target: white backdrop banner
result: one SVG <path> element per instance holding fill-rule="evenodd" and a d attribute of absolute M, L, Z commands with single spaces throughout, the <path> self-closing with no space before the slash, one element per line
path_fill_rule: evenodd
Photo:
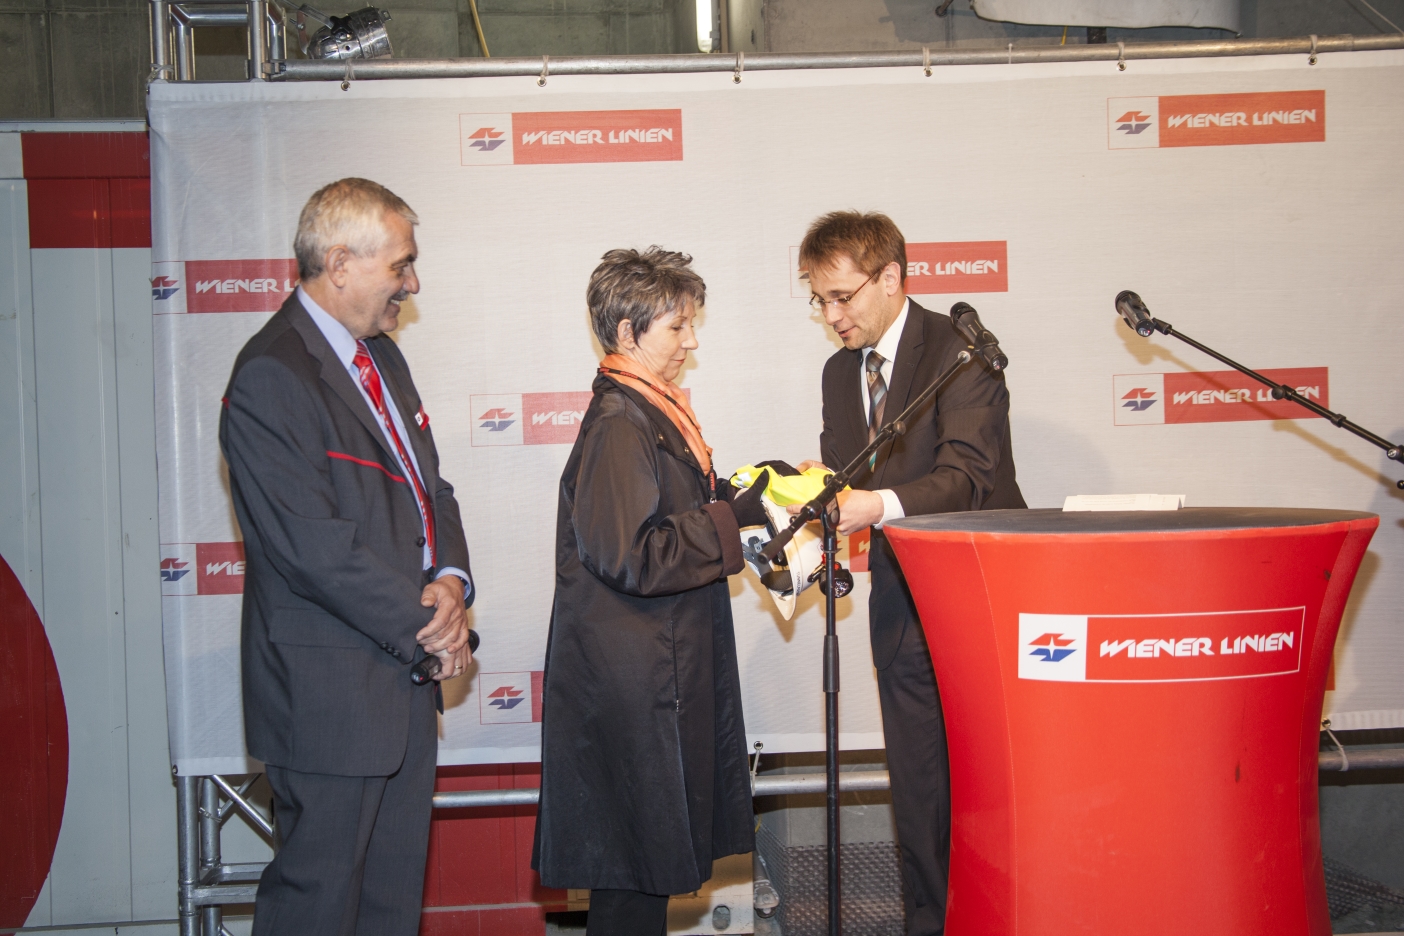
<path fill-rule="evenodd" d="M 1403 190 L 1396 184 L 1404 127 L 1404 53 L 1373 54 L 1156 62 L 967 67 L 746 73 L 738 86 L 728 74 L 479 79 L 299 84 L 152 85 L 155 314 L 165 638 L 172 753 L 182 774 L 245 769 L 237 661 L 243 556 L 216 436 L 221 397 L 236 352 L 296 285 L 291 243 L 300 206 L 317 187 L 344 175 L 371 177 L 402 195 L 419 214 L 421 293 L 406 305 L 397 334 L 435 427 L 444 474 L 458 488 L 479 594 L 471 616 L 484 641 L 473 675 L 449 684 L 440 748 L 441 763 L 528 761 L 538 758 L 542 660 L 552 594 L 556 489 L 598 362 L 583 300 L 587 278 L 606 249 L 657 244 L 691 253 L 710 293 L 694 357 L 683 377 L 721 470 L 767 458 L 817 458 L 820 367 L 838 343 L 810 310 L 795 251 L 809 222 L 833 208 L 877 209 L 892 215 L 909 240 L 909 293 L 936 310 L 966 298 L 1004 341 L 1019 480 L 1031 506 L 1060 506 L 1066 494 L 1179 493 L 1192 505 L 1314 506 L 1377 511 L 1383 518 L 1347 611 L 1326 709 L 1338 728 L 1404 726 L 1404 541 L 1404 504 L 1383 453 L 1288 404 L 1267 400 L 1257 386 L 1172 338 L 1138 339 L 1112 309 L 1118 290 L 1136 289 L 1160 318 L 1389 437 L 1404 437 L 1404 343 Z M 822 750 L 821 597 L 811 589 L 786 623 L 749 572 L 731 580 L 748 732 L 769 751 Z M 843 746 L 880 747 L 881 729 L 866 631 L 866 574 L 841 605 Z M 844 544 L 859 569 L 865 543 Z"/>

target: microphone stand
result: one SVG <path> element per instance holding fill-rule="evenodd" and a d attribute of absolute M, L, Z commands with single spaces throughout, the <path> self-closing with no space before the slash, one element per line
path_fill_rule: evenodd
<path fill-rule="evenodd" d="M 828 926 L 829 936 L 841 936 L 840 844 L 839 840 L 838 725 L 839 653 L 836 631 L 836 601 L 852 588 L 851 579 L 838 575 L 836 526 L 838 521 L 837 495 L 883 445 L 906 432 L 908 420 L 973 358 L 969 350 L 962 350 L 955 361 L 894 419 L 882 427 L 868 444 L 847 466 L 831 475 L 820 493 L 803 507 L 786 529 L 781 531 L 756 555 L 767 563 L 774 560 L 803 525 L 817 518 L 822 521 L 823 576 L 819 584 L 825 595 L 825 632 L 823 656 L 823 688 L 825 699 Z"/>
<path fill-rule="evenodd" d="M 1140 334 L 1148 337 L 1151 330 L 1175 337 L 1198 350 L 1258 381 L 1271 388 L 1271 395 L 1276 400 L 1290 400 L 1306 408 L 1338 428 L 1342 428 L 1382 449 L 1390 460 L 1404 462 L 1404 451 L 1400 446 L 1367 430 L 1338 413 L 1332 411 L 1308 399 L 1289 386 L 1280 384 L 1185 335 L 1166 322 L 1150 316 L 1148 321 L 1141 323 L 1145 331 L 1126 323 Z M 1396 482 L 1398 489 L 1404 489 L 1404 479 Z"/>

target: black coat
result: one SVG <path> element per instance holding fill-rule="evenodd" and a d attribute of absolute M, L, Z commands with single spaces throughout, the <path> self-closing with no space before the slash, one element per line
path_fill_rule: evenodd
<path fill-rule="evenodd" d="M 360 391 L 310 316 L 294 295 L 244 347 L 234 364 L 220 421 L 220 439 L 248 561 L 242 607 L 242 687 L 248 751 L 263 762 L 302 772 L 357 776 L 387 776 L 398 769 L 405 753 L 413 694 L 434 691 L 412 685 L 408 665 L 424 656 L 414 637 L 435 612 L 419 605 L 424 583 L 421 518 L 416 498 Z M 428 422 L 414 420 L 422 405 L 404 358 L 391 338 L 381 335 L 365 342 L 398 408 L 435 509 L 439 564 L 469 570 L 468 554 L 453 488 L 438 473 L 438 458 Z"/>
<path fill-rule="evenodd" d="M 907 432 L 879 450 L 872 472 L 859 472 L 851 486 L 867 490 L 893 489 L 907 516 L 957 511 L 1026 508 L 1016 477 L 1009 419 L 1009 397 L 1003 376 L 978 358 L 964 366 L 909 422 Z M 884 419 L 892 420 L 954 360 L 967 343 L 955 332 L 950 317 L 911 303 L 893 364 L 891 385 L 884 407 Z M 836 470 L 846 466 L 868 443 L 867 417 L 860 389 L 862 351 L 838 350 L 825 364 L 822 381 L 823 423 L 820 444 L 824 464 Z M 872 577 L 869 610 L 870 634 L 875 667 L 883 670 L 893 661 L 907 626 L 919 626 L 914 606 L 890 546 L 880 529 L 873 529 L 869 560 Z"/>
<path fill-rule="evenodd" d="M 626 889 L 661 895 L 692 892 L 711 876 L 712 860 L 753 849 L 753 818 L 730 596 L 725 577 L 742 569 L 739 530 L 729 505 L 710 501 L 708 482 L 676 427 L 640 395 L 601 376 L 562 477 L 559 495 L 555 595 L 545 663 L 541 795 L 533 863 L 547 887 Z"/>

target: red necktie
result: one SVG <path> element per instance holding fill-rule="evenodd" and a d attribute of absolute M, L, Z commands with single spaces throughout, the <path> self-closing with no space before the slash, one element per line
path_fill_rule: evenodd
<path fill-rule="evenodd" d="M 384 423 L 386 433 L 393 445 L 410 480 L 422 514 L 432 565 L 437 565 L 433 509 L 418 473 L 385 405 L 380 376 L 363 341 L 358 340 L 356 353 L 352 361 L 359 373 L 361 383 Z"/>

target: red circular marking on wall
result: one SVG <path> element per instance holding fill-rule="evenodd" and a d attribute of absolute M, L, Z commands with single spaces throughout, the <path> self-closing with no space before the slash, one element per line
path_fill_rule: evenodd
<path fill-rule="evenodd" d="M 0 927 L 21 927 L 25 923 L 49 871 L 63 815 L 68 773 L 68 735 L 65 705 L 54 657 L 39 617 L 18 579 L 4 560 L 0 558 L 0 763 L 5 766 L 0 772 Z"/>

